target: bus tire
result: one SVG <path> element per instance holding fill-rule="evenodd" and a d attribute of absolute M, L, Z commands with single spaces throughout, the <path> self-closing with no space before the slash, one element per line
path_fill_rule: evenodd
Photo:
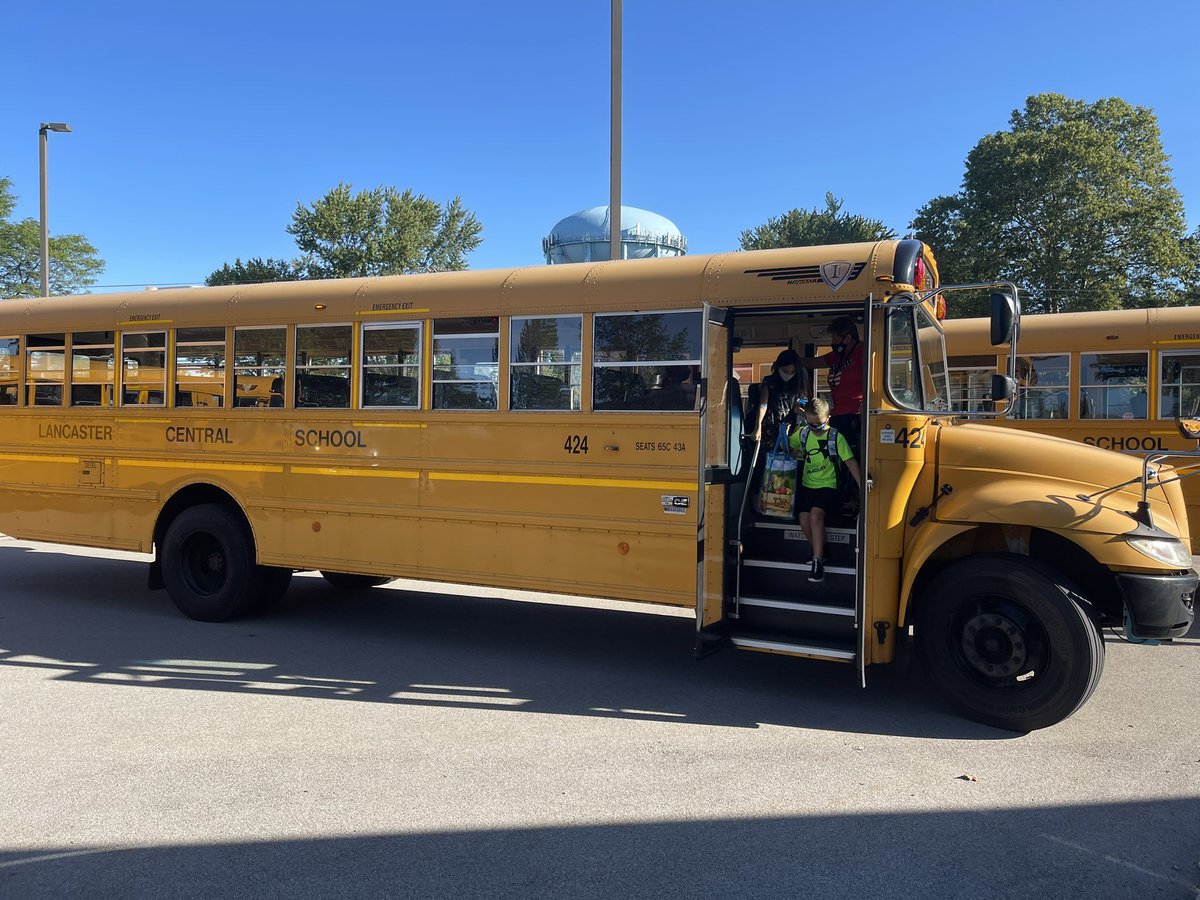
<path fill-rule="evenodd" d="M 320 574 L 328 583 L 340 589 L 353 590 L 362 590 L 386 584 L 395 579 L 389 576 L 379 576 L 333 572 L 321 570 Z"/>
<path fill-rule="evenodd" d="M 202 504 L 183 510 L 166 530 L 161 557 L 164 583 L 172 600 L 183 614 L 199 621 L 220 622 L 256 612 L 260 585 L 257 577 L 252 536 L 248 525 L 236 507 L 230 504 Z"/>
<path fill-rule="evenodd" d="M 1103 672 L 1104 650 L 1102 635 L 1087 613 L 1045 568 L 1014 554 L 968 557 L 948 567 L 932 581 L 921 601 L 915 634 L 930 677 L 947 700 L 969 718 L 1004 729 L 1026 732 L 1055 724 L 1073 714 L 1092 694 Z"/>
<path fill-rule="evenodd" d="M 292 568 L 257 565 L 255 573 L 255 612 L 264 612 L 275 606 L 286 594 L 291 584 L 293 573 Z"/>

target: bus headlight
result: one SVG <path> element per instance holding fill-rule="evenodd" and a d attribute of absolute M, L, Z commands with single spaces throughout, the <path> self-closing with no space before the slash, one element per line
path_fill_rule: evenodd
<path fill-rule="evenodd" d="M 1156 561 L 1184 569 L 1192 569 L 1192 557 L 1189 549 L 1184 546 L 1182 542 L 1177 539 L 1137 538 L 1130 538 L 1126 541 L 1131 547 L 1146 556 Z"/>

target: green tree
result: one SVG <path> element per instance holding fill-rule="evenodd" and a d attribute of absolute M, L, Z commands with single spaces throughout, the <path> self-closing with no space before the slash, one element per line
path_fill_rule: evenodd
<path fill-rule="evenodd" d="M 349 184 L 341 183 L 310 206 L 298 205 L 288 230 L 304 255 L 301 263 L 308 278 L 354 277 L 397 274 L 426 270 L 459 270 L 467 268 L 466 255 L 480 244 L 482 227 L 473 214 L 464 208 L 458 196 L 445 206 L 409 190 L 401 192 L 390 186 L 353 193 Z"/>
<path fill-rule="evenodd" d="M 1187 237 L 1181 197 L 1173 185 L 1154 111 L 1111 97 L 1090 104 L 1047 92 L 1027 98 L 1024 109 L 1012 112 L 1009 130 L 984 136 L 968 154 L 961 189 L 956 195 L 936 197 L 919 210 L 910 226 L 936 250 L 943 282 L 975 282 L 1007 277 L 1024 291 L 1023 308 L 1029 313 L 1169 305 L 1186 302 L 1189 291 L 1195 294 L 1197 236 Z M 954 303 L 955 315 L 982 314 L 984 299 Z"/>
<path fill-rule="evenodd" d="M 297 280 L 302 276 L 300 268 L 295 262 L 271 258 L 264 259 L 256 257 L 248 259 L 244 264 L 239 257 L 232 266 L 227 263 L 204 279 L 207 286 L 214 286 Z"/>
<path fill-rule="evenodd" d="M 801 210 L 797 208 L 769 220 L 763 225 L 742 232 L 740 242 L 742 250 L 764 249 L 873 241 L 896 238 L 896 233 L 878 220 L 840 212 L 844 203 L 830 192 L 825 195 L 826 209 Z"/>
<path fill-rule="evenodd" d="M 10 221 L 16 202 L 10 178 L 0 178 L 0 297 L 38 296 L 40 292 L 41 264 L 40 223 L 34 218 Z M 75 293 L 93 284 L 104 269 L 105 262 L 98 257 L 96 248 L 81 234 L 50 236 L 48 244 L 49 260 L 49 284 L 52 295 Z"/>

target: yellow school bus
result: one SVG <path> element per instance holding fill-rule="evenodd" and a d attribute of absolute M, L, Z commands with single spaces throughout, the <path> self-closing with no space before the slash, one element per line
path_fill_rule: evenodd
<path fill-rule="evenodd" d="M 393 576 L 614 598 L 694 609 L 697 656 L 725 647 L 846 663 L 864 684 L 869 667 L 893 661 L 912 630 L 941 690 L 964 714 L 1012 730 L 1045 727 L 1069 715 L 1089 697 L 1103 668 L 1102 626 L 1124 628 L 1132 638 L 1174 637 L 1188 630 L 1197 580 L 1183 543 L 1189 536 L 1179 484 L 1154 485 L 1143 501 L 1140 462 L 1095 447 L 983 426 L 949 415 L 948 384 L 935 259 L 924 243 L 906 240 L 641 261 L 0 301 L 0 530 L 14 537 L 154 553 L 148 580 L 193 619 L 219 621 L 263 610 L 286 592 L 293 570 L 319 570 L 338 587 L 369 587 Z M 829 324 L 842 315 L 853 318 L 863 341 L 866 391 L 858 456 L 867 475 L 856 516 L 829 520 L 826 580 L 810 583 L 806 541 L 794 520 L 760 518 L 746 501 L 747 476 L 756 453 L 734 372 L 787 346 L 809 355 L 828 343 Z M 53 355 L 111 373 L 111 390 L 96 391 Z M 197 381 L 213 402 L 196 404 Z M 997 374 L 996 399 L 1012 387 Z"/>
<path fill-rule="evenodd" d="M 990 420 L 995 424 L 1070 439 L 1106 449 L 1155 458 L 1163 454 L 1197 450 L 1196 441 L 1181 434 L 1175 424 L 1177 417 L 1200 417 L 1200 311 L 1193 307 L 1084 312 L 1022 317 L 1016 372 L 1017 390 L 1012 402 L 1003 406 L 1004 415 Z M 952 402 L 957 409 L 978 410 L 992 405 L 986 395 L 997 364 L 997 350 L 990 345 L 988 319 L 949 319 L 945 323 Z M 1200 459 L 1174 458 L 1191 523 L 1200 521 Z M 1192 533 L 1192 552 L 1200 555 L 1200 532 Z"/>

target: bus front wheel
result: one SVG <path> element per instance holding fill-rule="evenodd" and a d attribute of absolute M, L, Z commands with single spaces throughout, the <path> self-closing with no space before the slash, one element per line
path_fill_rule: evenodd
<path fill-rule="evenodd" d="M 386 584 L 394 579 L 389 576 L 379 576 L 333 572 L 321 570 L 319 574 L 330 584 L 341 589 L 354 590 L 362 590 Z"/>
<path fill-rule="evenodd" d="M 1092 694 L 1103 671 L 1104 649 L 1102 637 L 1084 609 L 1043 569 L 1021 556 L 997 555 L 967 558 L 948 567 L 934 579 L 921 601 L 915 634 L 930 676 L 947 700 L 969 718 L 1012 731 L 1024 732 L 1053 725 L 1074 713 Z"/>
<path fill-rule="evenodd" d="M 221 622 L 257 611 L 261 588 L 265 587 L 255 565 L 252 535 L 244 519 L 236 508 L 226 504 L 206 504 L 188 508 L 179 514 L 166 530 L 161 556 L 163 580 L 173 603 L 188 617 L 205 622 Z"/>

